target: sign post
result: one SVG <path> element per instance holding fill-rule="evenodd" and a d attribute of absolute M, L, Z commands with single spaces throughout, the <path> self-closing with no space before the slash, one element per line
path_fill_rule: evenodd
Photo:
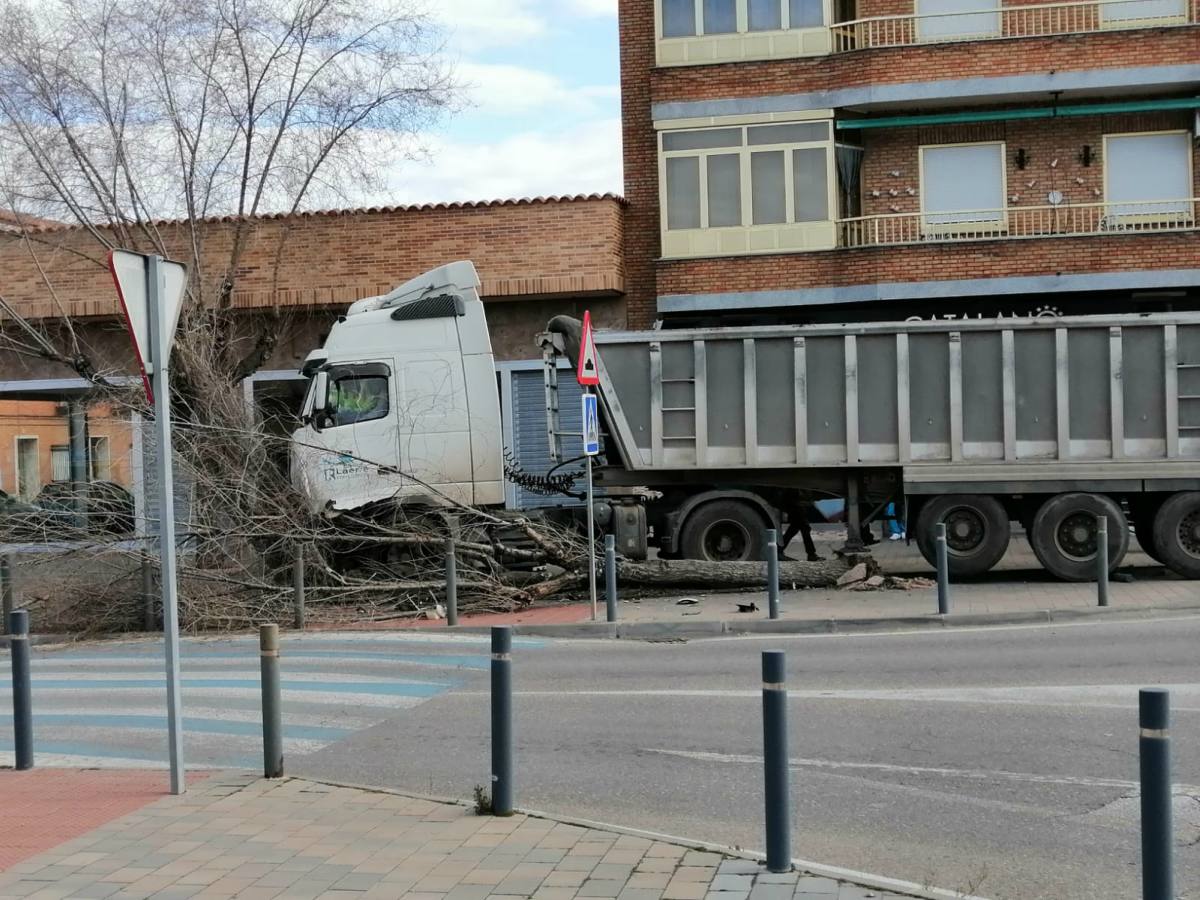
<path fill-rule="evenodd" d="M 182 713 L 181 704 L 174 502 L 168 361 L 179 317 L 187 275 L 184 265 L 157 257 L 116 250 L 110 253 L 109 264 L 139 361 L 147 391 L 154 407 L 157 473 L 159 485 L 159 542 L 167 692 L 168 743 L 171 793 L 179 796 L 186 790 L 182 741 Z"/>
<path fill-rule="evenodd" d="M 593 466 L 593 457 L 599 453 L 599 430 L 598 397 L 591 393 L 591 389 L 599 384 L 598 364 L 590 315 L 590 311 L 585 311 L 582 330 L 577 379 L 584 391 L 582 398 L 582 433 L 584 453 L 586 458 L 586 471 L 588 554 L 588 579 L 592 621 L 597 621 L 598 615 L 595 545 Z"/>
<path fill-rule="evenodd" d="M 586 472 L 589 570 L 589 585 L 592 619 L 598 619 L 595 547 L 594 516 L 593 457 L 599 454 L 598 398 L 596 394 L 584 393 L 582 397 L 582 423 L 583 447 L 586 460 Z"/>

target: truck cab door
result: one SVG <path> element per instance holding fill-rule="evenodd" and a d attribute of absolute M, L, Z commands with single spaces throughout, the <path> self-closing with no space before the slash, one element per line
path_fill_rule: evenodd
<path fill-rule="evenodd" d="M 307 413 L 310 423 L 309 439 L 314 446 L 316 467 L 310 476 L 310 488 L 332 500 L 337 508 L 353 508 L 400 487 L 399 473 L 402 464 L 397 437 L 395 402 L 396 393 L 393 361 L 373 361 L 339 363 L 324 369 L 325 397 L 315 399 Z M 396 481 L 390 489 L 380 482 Z"/>

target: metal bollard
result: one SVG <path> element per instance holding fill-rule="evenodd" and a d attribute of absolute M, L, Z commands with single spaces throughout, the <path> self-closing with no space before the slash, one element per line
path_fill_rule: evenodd
<path fill-rule="evenodd" d="M 281 707 L 281 690 L 279 664 L 280 650 L 278 624 L 265 624 L 260 626 L 260 640 L 264 774 L 268 778 L 278 778 L 283 776 L 283 749 Z"/>
<path fill-rule="evenodd" d="M 294 626 L 296 630 L 304 630 L 306 624 L 304 550 L 303 545 L 297 544 L 294 549 L 292 576 L 293 588 Z"/>
<path fill-rule="evenodd" d="M 936 547 L 937 569 L 937 598 L 939 615 L 947 615 L 950 611 L 950 590 L 948 566 L 948 555 L 946 526 L 943 521 L 937 525 Z"/>
<path fill-rule="evenodd" d="M 492 813 L 497 816 L 511 816 L 513 812 L 513 761 L 511 628 L 507 626 L 494 626 L 491 631 L 491 715 L 492 737 L 491 755 L 492 783 Z"/>
<path fill-rule="evenodd" d="M 1108 542 L 1108 521 L 1106 516 L 1100 514 L 1097 518 L 1097 590 L 1098 606 L 1103 607 L 1109 606 L 1109 565 Z"/>
<path fill-rule="evenodd" d="M 446 541 L 445 548 L 446 605 L 447 626 L 458 626 L 457 573 L 457 561 L 454 541 L 451 539 Z"/>
<path fill-rule="evenodd" d="M 14 610 L 7 616 L 12 667 L 12 683 L 15 765 L 16 770 L 31 770 L 34 764 L 29 627 L 29 616 L 27 610 Z"/>
<path fill-rule="evenodd" d="M 769 618 L 773 620 L 778 619 L 780 606 L 779 591 L 778 535 L 776 529 L 766 529 L 766 538 L 768 605 Z"/>
<path fill-rule="evenodd" d="M 1169 737 L 1169 692 L 1164 689 L 1141 689 L 1139 698 L 1142 870 L 1143 900 L 1174 900 L 1173 869 L 1173 845 Z"/>
<path fill-rule="evenodd" d="M 154 588 L 153 565 L 150 557 L 147 552 L 141 559 L 141 585 L 143 609 L 143 620 L 144 630 L 148 632 L 158 631 L 155 612 L 156 593 Z"/>
<path fill-rule="evenodd" d="M 767 860 L 767 869 L 773 873 L 790 872 L 790 797 L 788 763 L 787 698 L 785 679 L 786 657 L 784 651 L 763 651 L 762 656 L 762 686 L 764 781 Z"/>
<path fill-rule="evenodd" d="M 617 571 L 615 541 L 615 535 L 605 535 L 605 569 L 607 622 L 614 624 L 617 620 Z"/>
<path fill-rule="evenodd" d="M 14 579 L 14 569 L 10 554 L 2 554 L 0 558 L 0 633 L 7 634 L 9 616 L 15 609 L 13 577 Z"/>

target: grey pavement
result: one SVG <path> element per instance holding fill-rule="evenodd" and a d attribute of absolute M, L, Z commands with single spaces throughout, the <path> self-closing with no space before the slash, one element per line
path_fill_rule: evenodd
<path fill-rule="evenodd" d="M 1062 583 L 1042 571 L 1024 535 L 1017 530 L 1007 554 L 994 571 L 983 577 L 951 585 L 951 616 L 1002 619 L 1048 610 L 1077 615 L 1098 611 L 1095 583 Z M 909 626 L 920 626 L 922 619 L 937 625 L 936 586 L 926 585 L 907 590 L 859 590 L 847 588 L 790 590 L 785 582 L 781 591 L 780 619 L 784 622 L 842 622 L 848 628 L 867 621 L 906 619 Z M 702 630 L 702 623 L 728 622 L 727 633 L 753 627 L 768 615 L 764 591 L 707 592 L 682 589 L 669 594 L 641 594 L 634 590 L 624 591 L 618 614 L 621 626 L 662 624 L 692 631 Z M 1200 611 L 1200 583 L 1175 577 L 1141 552 L 1131 538 L 1131 550 L 1109 588 L 1110 608 L 1098 614 L 1171 614 L 1183 610 Z M 936 575 L 913 544 L 886 541 L 871 547 L 871 553 L 885 574 L 930 580 Z M 829 558 L 844 539 L 842 531 L 826 526 L 815 533 L 819 552 Z M 521 628 L 526 633 L 569 633 L 573 628 Z M 743 613 L 737 608 L 754 602 L 758 609 Z M 698 601 L 694 604 L 679 605 L 678 601 L 685 597 Z M 798 539 L 789 550 L 801 553 Z M 636 636 L 637 628 L 625 628 L 626 634 Z"/>
<path fill-rule="evenodd" d="M 193 785 L 183 797 L 169 797 L 0 872 L 0 898 L 235 898 L 250 900 L 332 898 L 439 900 L 531 899 L 538 900 L 859 900 L 903 896 L 802 871 L 771 875 L 756 861 L 671 842 L 521 815 L 505 818 L 478 816 L 463 806 L 290 778 L 271 782 L 234 773 L 218 773 Z"/>
<path fill-rule="evenodd" d="M 517 804 L 557 815 L 609 822 L 750 849 L 763 847 L 759 650 L 783 647 L 789 656 L 794 857 L 1003 900 L 1087 900 L 1138 895 L 1137 688 L 1148 685 L 1172 686 L 1180 896 L 1200 894 L 1200 616 L 1160 620 L 836 636 L 744 637 L 669 643 L 610 641 L 550 642 L 535 653 L 515 653 Z M 487 694 L 466 686 L 444 693 L 395 721 L 382 723 L 297 762 L 296 773 L 462 798 L 487 778 Z"/>

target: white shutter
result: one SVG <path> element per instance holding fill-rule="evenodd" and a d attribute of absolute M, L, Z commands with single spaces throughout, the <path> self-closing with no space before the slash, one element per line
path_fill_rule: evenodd
<path fill-rule="evenodd" d="M 995 36 L 1000 34 L 999 0 L 916 0 L 918 39 L 922 41 L 940 41 Z"/>
<path fill-rule="evenodd" d="M 1004 217 L 1004 144 L 974 144 L 923 148 L 921 182 L 924 219 L 927 224 L 1001 222 Z"/>
<path fill-rule="evenodd" d="M 1163 216 L 1175 217 L 1189 212 L 1191 205 L 1187 200 L 1192 196 L 1191 157 L 1191 138 L 1186 132 L 1105 136 L 1105 159 L 1106 199 L 1110 206 L 1109 212 L 1114 215 Z"/>

